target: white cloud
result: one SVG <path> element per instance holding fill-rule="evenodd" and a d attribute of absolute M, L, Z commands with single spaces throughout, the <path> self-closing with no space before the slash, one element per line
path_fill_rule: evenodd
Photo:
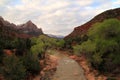
<path fill-rule="evenodd" d="M 98 14 L 108 9 L 113 8 L 114 8 L 116 4 L 117 6 L 120 4 L 119 0 L 117 0 L 114 2 L 111 0 L 46 0 L 46 1 L 44 0 L 0 0 L 0 15 L 4 17 L 5 19 L 9 20 L 9 21 L 17 24 L 24 23 L 29 20 L 32 20 L 37 26 L 42 28 L 44 31 L 44 33 L 49 33 L 65 35 L 69 34 L 73 29 L 73 28 L 82 24 L 89 20 Z M 13 2 L 14 1 L 14 5 L 11 5 Z M 20 3 L 16 2 L 19 1 Z"/>
<path fill-rule="evenodd" d="M 4 4 L 8 3 L 9 0 L 0 0 L 0 5 L 4 5 Z"/>
<path fill-rule="evenodd" d="M 81 6 L 87 6 L 92 4 L 94 0 L 85 0 L 87 1 L 83 0 L 79 0 L 75 2 L 77 3 L 75 4 L 79 4 Z"/>

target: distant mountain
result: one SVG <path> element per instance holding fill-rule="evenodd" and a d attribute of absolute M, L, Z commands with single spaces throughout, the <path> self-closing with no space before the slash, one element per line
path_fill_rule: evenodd
<path fill-rule="evenodd" d="M 11 23 L 5 20 L 0 16 L 0 34 L 1 36 L 12 37 L 10 38 L 14 37 L 25 38 L 29 38 L 33 36 L 38 36 L 42 34 L 43 34 L 42 30 L 38 28 L 37 27 L 37 26 L 30 21 L 27 22 L 27 23 L 20 25 L 16 25 L 13 23 Z"/>
<path fill-rule="evenodd" d="M 16 27 L 16 25 L 5 20 L 0 16 L 0 23 L 1 21 L 0 26 L 2 24 L 4 26 L 14 28 Z"/>
<path fill-rule="evenodd" d="M 116 18 L 120 20 L 120 8 L 118 8 L 114 9 L 108 10 L 94 17 L 93 19 L 86 23 L 82 25 L 75 28 L 74 28 L 73 32 L 72 32 L 67 36 L 63 39 L 69 39 L 77 37 L 80 37 L 82 35 L 86 34 L 86 33 L 91 26 L 92 28 L 92 25 L 98 22 L 101 22 L 105 20 L 105 19 Z"/>
<path fill-rule="evenodd" d="M 58 35 L 46 34 L 47 35 L 50 37 L 59 39 L 63 39 L 65 37 L 61 35 Z"/>
<path fill-rule="evenodd" d="M 19 25 L 17 26 L 19 31 L 20 31 L 26 34 L 34 36 L 38 36 L 42 34 L 43 34 L 43 32 L 41 28 L 37 28 L 37 27 L 33 22 L 29 20 L 29 21 L 24 24 Z"/>
<path fill-rule="evenodd" d="M 19 31 L 18 30 L 16 25 L 5 20 L 1 17 L 0 18 L 0 37 L 9 38 L 7 37 L 12 38 L 18 37 L 21 38 L 27 38 L 32 37 L 26 34 L 24 34 Z"/>

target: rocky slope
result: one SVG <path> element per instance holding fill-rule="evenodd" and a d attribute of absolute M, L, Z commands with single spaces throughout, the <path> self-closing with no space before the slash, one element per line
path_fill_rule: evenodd
<path fill-rule="evenodd" d="M 42 34 L 43 34 L 41 27 L 40 29 L 38 28 L 37 27 L 33 22 L 29 20 L 29 21 L 24 24 L 18 25 L 18 30 L 26 34 L 34 36 L 38 36 Z"/>
<path fill-rule="evenodd" d="M 42 30 L 38 28 L 37 27 L 35 24 L 30 21 L 27 22 L 27 23 L 20 25 L 16 25 L 5 20 L 0 16 L 0 31 L 1 29 L 0 35 L 10 37 L 12 38 L 13 37 L 25 38 L 29 38 L 33 36 L 38 36 L 42 34 L 43 34 Z"/>
<path fill-rule="evenodd" d="M 120 20 L 120 8 L 118 8 L 114 9 L 108 10 L 94 17 L 93 19 L 86 23 L 82 25 L 75 28 L 74 28 L 73 32 L 72 32 L 67 36 L 64 38 L 67 39 L 71 38 L 80 37 L 82 35 L 83 35 L 87 32 L 90 27 L 92 27 L 92 25 L 98 22 L 102 22 L 103 20 L 112 18 L 116 18 Z"/>
<path fill-rule="evenodd" d="M 17 37 L 22 38 L 26 38 L 27 37 L 28 38 L 30 36 L 22 33 L 20 33 L 16 28 L 18 27 L 16 25 L 5 20 L 1 17 L 0 18 L 0 37 L 7 38 L 13 38 Z"/>

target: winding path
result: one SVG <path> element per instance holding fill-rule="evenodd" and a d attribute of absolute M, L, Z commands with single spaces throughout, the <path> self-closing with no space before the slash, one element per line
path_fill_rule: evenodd
<path fill-rule="evenodd" d="M 54 75 L 52 80 L 86 80 L 85 76 L 84 75 L 84 71 L 83 70 L 77 62 L 71 59 L 63 54 L 60 54 L 60 52 L 56 52 L 58 53 L 54 54 L 54 56 L 58 57 L 58 63 L 57 70 L 55 74 L 56 75 Z"/>

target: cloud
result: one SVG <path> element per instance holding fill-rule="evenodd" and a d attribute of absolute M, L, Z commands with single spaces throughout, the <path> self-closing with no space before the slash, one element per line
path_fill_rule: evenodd
<path fill-rule="evenodd" d="M 4 5 L 9 3 L 10 0 L 0 0 L 0 6 Z"/>
<path fill-rule="evenodd" d="M 114 0 L 116 1 L 110 0 L 45 0 L 47 1 L 43 0 L 0 0 L 0 15 L 2 16 L 9 21 L 17 24 L 24 23 L 29 20 L 32 20 L 37 26 L 42 28 L 45 34 L 46 33 L 51 34 L 66 35 L 73 31 L 74 27 L 78 26 L 88 21 L 98 14 L 108 9 L 114 8 L 119 6 L 120 4 L 119 0 Z"/>

